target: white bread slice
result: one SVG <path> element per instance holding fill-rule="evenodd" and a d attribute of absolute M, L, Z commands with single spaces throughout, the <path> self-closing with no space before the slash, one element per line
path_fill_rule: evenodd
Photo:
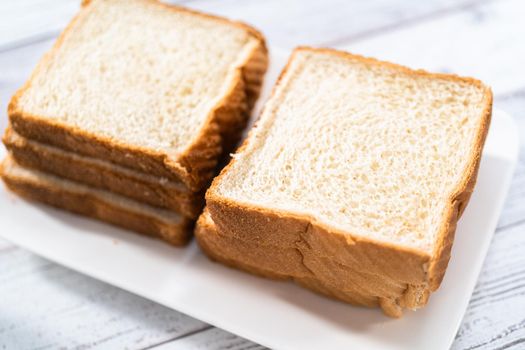
<path fill-rule="evenodd" d="M 369 282 L 352 273 L 345 274 L 344 286 L 357 285 L 390 315 L 400 317 L 403 306 L 414 309 L 424 305 L 430 292 L 438 288 L 447 267 L 456 224 L 473 190 L 482 149 L 490 121 L 492 102 L 491 90 L 477 80 L 411 70 L 401 66 L 327 49 L 300 48 L 295 50 L 257 124 L 230 163 L 213 182 L 206 195 L 207 208 L 219 231 L 246 242 L 285 248 L 295 248 L 305 256 L 325 257 L 351 271 L 359 271 L 380 277 Z M 316 275 L 335 272 L 320 265 Z"/>
<path fill-rule="evenodd" d="M 3 161 L 0 167 L 0 174 L 7 187 L 16 193 L 28 199 L 38 201 L 82 215 L 94 218 L 128 229 L 144 234 L 160 238 L 171 244 L 178 246 L 185 245 L 191 237 L 192 221 L 170 211 L 149 206 L 105 191 L 99 190 L 35 170 L 27 169 L 19 165 L 8 155 Z"/>
<path fill-rule="evenodd" d="M 28 138 L 60 147 L 78 153 L 107 160 L 139 170 L 181 181 L 194 191 L 200 190 L 211 178 L 223 148 L 236 141 L 245 125 L 249 109 L 257 97 L 267 64 L 267 52 L 262 35 L 246 25 L 149 0 L 93 0 L 84 2 L 84 6 L 62 34 L 50 52 L 44 56 L 30 78 L 11 100 L 8 112 L 12 126 L 20 134 Z"/>
<path fill-rule="evenodd" d="M 90 186 L 116 193 L 153 206 L 169 209 L 189 218 L 196 219 L 201 212 L 204 204 L 204 192 L 191 192 L 181 182 L 177 182 L 120 166 L 116 164 L 91 157 L 87 157 L 52 146 L 28 139 L 20 136 L 9 125 L 3 137 L 3 142 L 16 162 L 24 167 L 42 171 L 48 173 Z"/>

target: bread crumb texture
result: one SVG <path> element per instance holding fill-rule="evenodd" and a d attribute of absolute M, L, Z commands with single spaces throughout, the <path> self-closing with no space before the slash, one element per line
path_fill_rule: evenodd
<path fill-rule="evenodd" d="M 485 115 L 487 88 L 477 81 L 422 74 L 386 64 L 378 64 L 358 57 L 337 55 L 330 51 L 297 50 L 246 145 L 216 183 L 215 190 L 218 195 L 240 203 L 308 216 L 313 220 L 355 235 L 393 243 L 431 253 L 446 213 L 446 208 L 469 168 L 472 155 Z"/>
<path fill-rule="evenodd" d="M 167 10 L 166 6 L 153 1 L 135 0 L 94 0 L 81 11 L 55 51 L 40 63 L 24 93 L 19 98 L 17 107 L 22 113 L 57 122 L 70 127 L 76 127 L 89 133 L 109 138 L 120 143 L 164 153 L 175 154 L 182 152 L 198 134 L 201 126 L 215 106 L 226 94 L 236 68 L 243 57 L 239 54 L 251 40 L 255 40 L 246 29 L 214 18 L 195 14 L 182 10 Z"/>

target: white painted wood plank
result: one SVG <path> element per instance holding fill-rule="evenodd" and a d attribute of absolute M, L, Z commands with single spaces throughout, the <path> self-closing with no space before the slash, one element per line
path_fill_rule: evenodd
<path fill-rule="evenodd" d="M 252 24 L 263 32 L 270 44 L 285 48 L 291 48 L 301 44 L 320 45 L 337 41 L 343 38 L 357 37 L 382 28 L 386 30 L 391 26 L 398 23 L 425 17 L 433 13 L 444 13 L 451 9 L 460 7 L 473 2 L 466 0 L 434 0 L 426 1 L 410 0 L 406 1 L 372 0 L 363 1 L 331 0 L 326 1 L 304 0 L 268 0 L 264 1 L 254 0 L 224 0 L 220 1 L 206 0 L 197 0 L 187 3 L 189 7 L 225 16 Z"/>
<path fill-rule="evenodd" d="M 521 0 L 505 0 L 496 2 L 481 3 L 476 6 L 467 8 L 450 15 L 403 27 L 366 40 L 349 43 L 340 47 L 353 52 L 399 63 L 416 68 L 421 68 L 433 71 L 450 72 L 478 78 L 491 85 L 496 94 L 505 94 L 525 87 L 525 46 L 523 42 L 525 35 L 525 2 Z"/>
<path fill-rule="evenodd" d="M 81 0 L 25 0 L 21 1 L 0 1 L 0 16 L 2 20 L 0 22 L 0 51 L 16 46 L 22 45 L 43 39 L 56 37 L 66 26 L 72 18 L 79 11 Z M 163 2 L 174 3 L 181 3 L 189 0 L 167 0 Z"/>
<path fill-rule="evenodd" d="M 252 342 L 220 329 L 214 328 L 209 329 L 177 340 L 172 342 L 166 343 L 154 348 L 156 350 L 220 350 L 224 349 L 233 350 L 261 350 L 266 348 Z"/>
<path fill-rule="evenodd" d="M 50 39 L 35 44 L 14 49 L 0 54 L 0 65 L 1 69 L 0 74 L 0 131 L 3 131 L 7 124 L 7 106 L 12 96 L 18 88 L 20 88 L 28 78 L 34 68 L 44 53 L 50 49 L 54 42 L 54 39 Z"/>
<path fill-rule="evenodd" d="M 415 0 L 403 1 L 374 0 L 365 2 L 361 1 L 330 0 L 325 2 L 293 0 L 287 1 L 273 0 L 262 2 L 255 0 L 244 1 L 240 0 L 213 1 L 207 0 L 187 1 L 167 0 L 168 4 L 185 2 L 190 7 L 245 21 L 259 27 L 273 44 L 284 47 L 291 47 L 301 44 L 318 44 L 334 42 L 344 38 L 351 38 L 375 31 L 381 28 L 386 29 L 401 22 L 422 19 L 435 13 L 444 13 L 476 1 L 470 0 L 434 0 L 423 2 Z M 73 15 L 78 11 L 80 0 L 26 0 L 22 1 L 5 1 L 0 3 L 0 15 L 4 15 L 0 24 L 0 48 L 16 45 L 40 38 L 56 36 L 67 24 Z"/>
<path fill-rule="evenodd" d="M 498 349 L 508 348 L 521 349 L 525 348 L 525 224 L 496 234 L 492 243 L 476 288 L 471 299 L 470 304 L 454 343 L 452 349 Z"/>
<path fill-rule="evenodd" d="M 521 140 L 520 158 L 503 211 L 498 224 L 498 230 L 504 230 L 504 229 L 521 223 L 525 225 L 525 90 L 523 90 L 511 95 L 500 98 L 496 98 L 495 102 L 495 106 L 510 113 L 516 120 L 518 127 L 518 131 L 521 136 Z"/>
<path fill-rule="evenodd" d="M 23 1 L 4 1 L 0 2 L 0 15 L 2 20 L 0 22 L 0 48 L 8 46 L 14 43 L 19 43 L 33 37 L 44 36 L 53 36 L 58 34 L 67 24 L 71 18 L 79 10 L 80 0 L 25 0 Z"/>
<path fill-rule="evenodd" d="M 525 156 L 523 155 L 525 151 L 525 147 L 522 147 L 520 159 L 507 197 L 506 202 L 499 221 L 497 230 L 498 232 L 517 225 L 525 224 Z"/>
<path fill-rule="evenodd" d="M 0 349 L 41 349 L 76 348 L 83 349 L 102 348 L 106 349 L 143 348 L 163 342 L 207 327 L 204 323 L 162 306 L 82 275 L 38 257 L 18 248 L 0 252 Z"/>

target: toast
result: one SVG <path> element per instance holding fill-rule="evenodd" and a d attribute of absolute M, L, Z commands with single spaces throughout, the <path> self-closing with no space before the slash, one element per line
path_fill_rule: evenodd
<path fill-rule="evenodd" d="M 149 205 L 171 210 L 189 218 L 196 219 L 201 212 L 204 204 L 204 192 L 191 192 L 180 182 L 175 182 L 168 179 L 153 176 L 112 163 L 95 158 L 78 155 L 72 152 L 65 151 L 59 148 L 27 139 L 19 135 L 8 126 L 3 138 L 3 142 L 16 162 L 24 167 L 41 171 L 83 184 L 116 193 Z"/>
<path fill-rule="evenodd" d="M 93 0 L 84 2 L 81 10 L 61 35 L 51 50 L 39 63 L 28 81 L 13 97 L 8 108 L 9 120 L 15 131 L 26 138 L 58 147 L 68 151 L 108 161 L 153 175 L 184 183 L 192 191 L 199 191 L 212 179 L 217 162 L 224 150 L 235 143 L 246 123 L 248 114 L 258 95 L 267 63 L 267 50 L 262 35 L 247 25 L 169 5 L 152 0 Z"/>
<path fill-rule="evenodd" d="M 15 162 L 11 156 L 7 156 L 3 161 L 0 167 L 0 174 L 7 187 L 14 192 L 27 199 L 45 203 L 53 206 L 96 219 L 143 234 L 160 238 L 173 245 L 180 246 L 187 244 L 190 238 L 193 224 L 190 220 L 170 211 L 152 207 L 105 191 L 99 190 L 35 170 L 26 169 Z"/>
<path fill-rule="evenodd" d="M 404 308 L 416 309 L 425 305 L 431 292 L 439 287 L 448 263 L 456 225 L 474 188 L 482 150 L 490 121 L 492 105 L 492 91 L 476 79 L 416 71 L 397 65 L 334 50 L 302 47 L 294 51 L 258 121 L 243 144 L 206 193 L 206 206 L 212 221 L 220 234 L 253 245 L 251 249 L 294 249 L 303 257 L 302 262 L 330 294 L 359 305 L 372 306 L 379 305 L 389 316 L 400 317 Z M 224 258 L 234 258 L 248 251 L 238 244 L 235 255 L 224 254 Z M 271 273 L 283 274 L 282 267 L 276 267 Z M 253 266 L 263 266 L 263 262 L 252 261 Z"/>

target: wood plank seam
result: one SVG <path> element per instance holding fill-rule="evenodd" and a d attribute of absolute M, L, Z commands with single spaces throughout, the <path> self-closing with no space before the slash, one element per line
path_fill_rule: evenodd
<path fill-rule="evenodd" d="M 525 218 L 502 226 L 498 226 L 495 231 L 495 233 L 499 234 L 500 233 L 505 232 L 505 231 L 510 229 L 521 225 L 525 225 Z"/>
<path fill-rule="evenodd" d="M 184 338 L 189 337 L 196 334 L 207 331 L 217 327 L 211 326 L 213 325 L 208 325 L 194 331 L 190 331 L 186 333 L 158 343 L 139 349 L 137 350 L 149 350 L 166 344 L 180 340 Z"/>
<path fill-rule="evenodd" d="M 0 54 L 2 54 L 14 50 L 25 47 L 45 41 L 57 38 L 63 29 L 59 29 L 61 30 L 56 30 L 42 33 L 35 35 L 29 36 L 23 39 L 11 42 L 7 44 L 0 45 Z M 168 1 L 171 3 L 179 5 L 189 3 L 196 0 L 178 0 L 174 1 Z"/>
<path fill-rule="evenodd" d="M 494 342 L 507 336 L 521 329 L 525 329 L 525 320 L 523 320 L 523 321 L 516 325 L 512 325 L 508 327 L 503 331 L 497 335 L 493 337 L 488 341 L 468 347 L 469 348 L 464 348 L 464 350 L 474 350 L 482 346 L 489 345 Z M 517 339 L 520 340 L 525 341 L 525 338 L 520 338 L 522 339 Z M 506 347 L 504 346 L 500 348 L 504 349 Z M 509 347 L 508 344 L 507 347 Z"/>
<path fill-rule="evenodd" d="M 350 44 L 361 40 L 365 40 L 382 34 L 385 32 L 389 32 L 398 29 L 421 23 L 435 19 L 448 16 L 455 13 L 468 10 L 482 4 L 495 1 L 497 0 L 474 0 L 472 1 L 455 6 L 451 6 L 446 8 L 438 9 L 435 11 L 410 18 L 408 18 L 402 21 L 390 24 L 359 33 L 356 33 L 346 37 L 322 43 L 322 45 L 333 47 Z"/>
<path fill-rule="evenodd" d="M 56 38 L 60 34 L 61 30 L 57 30 L 59 31 L 54 31 L 42 33 L 38 35 L 29 37 L 24 39 L 7 44 L 0 46 L 0 54 L 3 54 L 13 50 L 33 45 L 45 41 L 50 40 Z"/>

